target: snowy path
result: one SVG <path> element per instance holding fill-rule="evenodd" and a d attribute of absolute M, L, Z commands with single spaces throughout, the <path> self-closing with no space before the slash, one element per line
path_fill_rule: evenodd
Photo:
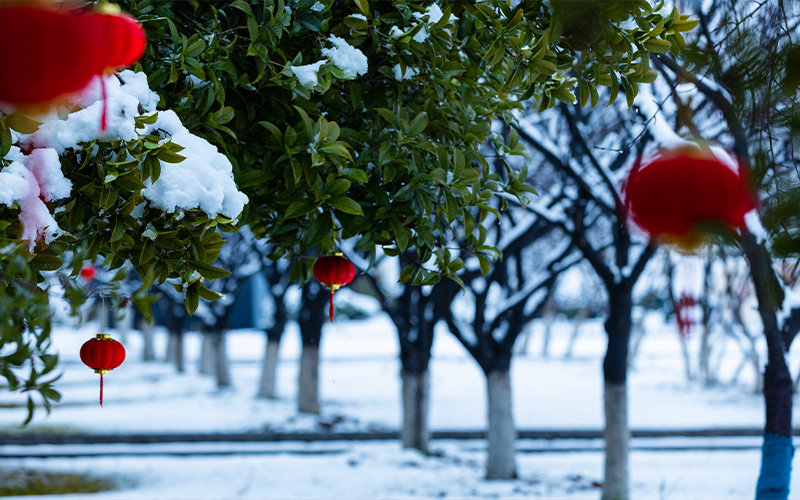
<path fill-rule="evenodd" d="M 486 444 L 480 441 L 437 441 L 433 443 L 434 455 L 428 456 L 401 449 L 397 443 L 381 442 L 325 443 L 269 443 L 269 453 L 247 453 L 247 443 L 227 444 L 240 452 L 232 455 L 182 456 L 132 456 L 120 453 L 94 457 L 0 459 L 0 467 L 19 467 L 94 473 L 115 478 L 121 485 L 120 490 L 91 495 L 94 500 L 143 498 L 174 499 L 184 498 L 205 499 L 231 498 L 254 499 L 421 499 L 426 498 L 502 499 L 547 498 L 596 500 L 599 496 L 603 457 L 600 442 L 592 443 L 597 449 L 572 450 L 559 440 L 562 449 L 526 453 L 525 448 L 540 448 L 547 444 L 520 440 L 518 459 L 519 479 L 511 481 L 486 481 L 482 479 Z M 693 498 L 713 499 L 732 498 L 752 498 L 760 456 L 757 438 L 724 438 L 718 450 L 675 450 L 685 440 L 661 440 L 666 445 L 672 441 L 673 448 L 651 449 L 651 442 L 634 440 L 637 444 L 631 453 L 632 498 L 670 500 Z M 61 500 L 82 499 L 85 495 L 66 495 Z M 800 481 L 800 473 L 795 468 L 793 480 Z M 18 497 L 45 500 L 53 497 Z M 132 446 L 123 445 L 121 453 Z M 161 450 L 167 452 L 172 444 Z"/>

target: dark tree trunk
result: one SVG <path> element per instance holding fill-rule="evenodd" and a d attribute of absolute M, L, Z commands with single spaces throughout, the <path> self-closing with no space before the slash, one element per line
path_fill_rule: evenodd
<path fill-rule="evenodd" d="M 218 387 L 223 388 L 230 387 L 232 383 L 230 368 L 226 345 L 226 333 L 223 331 L 212 332 L 212 337 L 214 357 L 215 373 Z"/>
<path fill-rule="evenodd" d="M 608 288 L 609 304 L 608 316 L 604 326 L 609 340 L 603 364 L 605 423 L 605 457 L 604 478 L 602 496 L 602 500 L 625 500 L 629 499 L 628 460 L 628 444 L 630 432 L 628 426 L 627 380 L 628 353 L 632 321 L 631 314 L 633 301 L 632 301 L 632 286 L 616 284 Z"/>
<path fill-rule="evenodd" d="M 756 500 L 784 500 L 788 498 L 791 478 L 791 466 L 794 449 L 792 442 L 792 406 L 793 390 L 791 377 L 784 355 L 789 346 L 785 344 L 778 326 L 776 311 L 782 302 L 781 292 L 766 249 L 757 243 L 753 235 L 745 233 L 742 239 L 743 247 L 748 260 L 768 348 L 767 363 L 764 374 L 764 392 L 766 417 L 762 450 L 761 469 L 757 485 Z"/>
<path fill-rule="evenodd" d="M 312 281 L 303 288 L 300 313 L 298 320 L 302 343 L 302 349 L 298 385 L 298 412 L 319 414 L 320 410 L 319 393 L 319 349 L 323 325 L 327 318 L 327 312 L 325 307 L 329 299 L 329 292 L 317 283 Z"/>
<path fill-rule="evenodd" d="M 429 385 L 428 370 L 435 327 L 438 317 L 434 309 L 436 305 L 436 288 L 429 295 L 425 295 L 423 288 L 418 286 L 406 285 L 403 293 L 397 300 L 391 310 L 390 314 L 397 328 L 400 348 L 403 418 L 401 434 L 402 447 L 416 449 L 426 453 L 428 449 L 429 433 L 428 425 Z"/>

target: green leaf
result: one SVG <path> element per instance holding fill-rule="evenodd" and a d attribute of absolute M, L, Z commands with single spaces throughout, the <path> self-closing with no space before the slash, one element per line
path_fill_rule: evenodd
<path fill-rule="evenodd" d="M 336 209 L 342 212 L 353 215 L 364 215 L 361 206 L 354 200 L 346 196 L 339 196 L 327 201 L 327 204 Z"/>
<path fill-rule="evenodd" d="M 215 124 L 219 125 L 223 125 L 229 122 L 234 118 L 235 114 L 234 110 L 231 106 L 226 106 L 216 111 L 213 115 L 213 120 Z"/>
<path fill-rule="evenodd" d="M 198 289 L 195 285 L 191 285 L 186 289 L 185 294 L 184 304 L 186 310 L 189 315 L 193 315 L 199 305 L 199 293 Z"/>
<path fill-rule="evenodd" d="M 11 131 L 7 124 L 5 120 L 0 120 L 0 158 L 4 157 L 9 152 L 12 145 L 12 140 Z"/>
<path fill-rule="evenodd" d="M 657 53 L 665 53 L 669 52 L 672 48 L 672 44 L 668 41 L 654 38 L 651 38 L 646 40 L 643 45 L 645 49 L 650 52 Z"/>
<path fill-rule="evenodd" d="M 41 123 L 26 116 L 18 112 L 6 116 L 6 123 L 11 129 L 23 134 L 31 134 L 37 131 Z"/>
<path fill-rule="evenodd" d="M 418 135 L 427 127 L 428 121 L 427 114 L 424 112 L 420 112 L 412 121 L 409 126 L 407 135 L 410 137 L 414 137 Z"/>
<path fill-rule="evenodd" d="M 223 278 L 231 274 L 226 270 L 201 261 L 191 260 L 188 263 L 195 269 L 207 280 L 211 280 Z"/>

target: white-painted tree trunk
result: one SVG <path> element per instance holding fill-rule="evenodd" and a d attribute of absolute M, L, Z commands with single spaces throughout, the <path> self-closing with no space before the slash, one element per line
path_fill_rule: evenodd
<path fill-rule="evenodd" d="M 630 433 L 628 425 L 627 383 L 617 384 L 606 382 L 604 386 L 605 430 L 605 475 L 602 492 L 602 500 L 628 500 L 629 496 L 628 475 L 628 446 Z"/>
<path fill-rule="evenodd" d="M 512 479 L 517 477 L 515 455 L 515 445 L 517 434 L 513 418 L 510 375 L 508 370 L 497 370 L 487 373 L 488 419 L 488 428 L 487 437 L 488 445 L 486 479 Z"/>
<path fill-rule="evenodd" d="M 428 425 L 429 393 L 430 389 L 429 374 L 427 370 L 421 373 L 414 373 L 401 370 L 402 388 L 403 420 L 401 434 L 402 447 L 416 449 L 424 452 L 428 452 L 428 444 L 430 435 Z"/>
<path fill-rule="evenodd" d="M 166 361 L 175 363 L 176 369 L 179 373 L 183 373 L 185 369 L 183 347 L 183 334 L 181 333 L 170 332 L 168 338 Z"/>
<path fill-rule="evenodd" d="M 220 332 L 213 335 L 215 360 L 215 369 L 218 387 L 230 387 L 232 383 L 229 363 L 226 346 L 226 335 L 224 332 Z"/>
<path fill-rule="evenodd" d="M 201 348 L 198 371 L 202 374 L 210 375 L 214 374 L 216 369 L 215 365 L 216 361 L 215 362 L 214 343 L 212 337 L 209 333 L 203 332 L 202 337 Z"/>
<path fill-rule="evenodd" d="M 552 300 L 549 300 L 544 309 L 543 319 L 544 329 L 541 353 L 542 357 L 548 357 L 549 353 L 549 349 L 556 313 L 555 306 Z"/>
<path fill-rule="evenodd" d="M 318 386 L 319 372 L 319 346 L 313 345 L 303 344 L 301 354 L 298 387 L 298 411 L 303 413 L 320 414 Z"/>
<path fill-rule="evenodd" d="M 679 334 L 679 338 L 681 346 L 681 350 L 684 363 L 685 375 L 687 381 L 691 381 L 695 379 L 692 370 L 692 365 L 687 336 Z"/>
<path fill-rule="evenodd" d="M 147 362 L 151 361 L 155 361 L 155 355 L 153 335 L 154 324 L 143 319 L 142 319 L 139 323 L 139 330 L 141 331 L 143 339 L 143 361 Z"/>
<path fill-rule="evenodd" d="M 276 391 L 277 369 L 280 342 L 268 338 L 264 357 L 263 361 L 261 378 L 257 397 L 272 399 L 276 398 Z"/>

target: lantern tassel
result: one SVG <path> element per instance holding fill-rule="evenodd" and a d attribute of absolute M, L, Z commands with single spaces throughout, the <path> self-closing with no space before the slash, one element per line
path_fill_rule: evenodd
<path fill-rule="evenodd" d="M 107 97 L 105 80 L 102 75 L 100 75 L 101 91 L 103 104 L 102 102 L 102 106 L 101 119 L 100 129 L 100 133 L 103 134 L 107 131 Z"/>
<path fill-rule="evenodd" d="M 103 375 L 101 372 L 100 377 L 100 396 L 99 401 L 101 408 L 103 405 Z"/>
<path fill-rule="evenodd" d="M 331 290 L 330 299 L 329 312 L 330 322 L 333 322 L 334 312 L 334 301 L 333 303 L 334 290 Z"/>

